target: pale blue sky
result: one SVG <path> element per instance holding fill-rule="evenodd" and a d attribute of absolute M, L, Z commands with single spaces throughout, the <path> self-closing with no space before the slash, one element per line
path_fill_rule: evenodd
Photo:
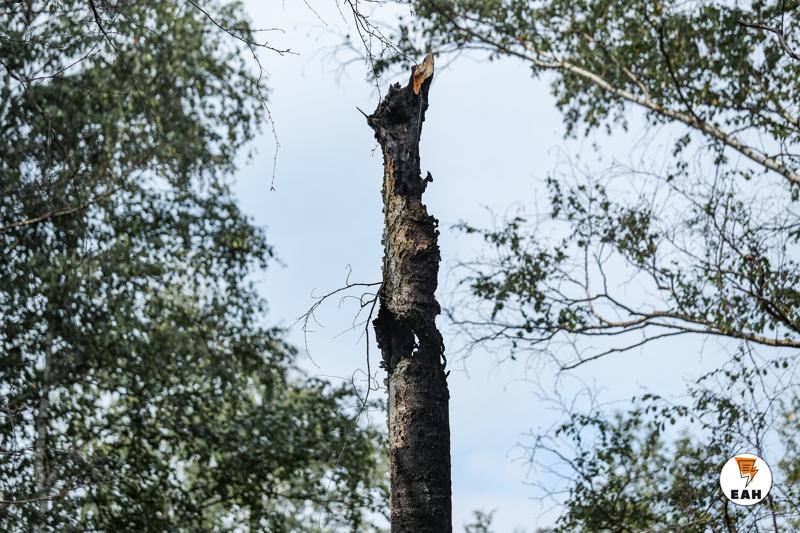
<path fill-rule="evenodd" d="M 363 65 L 354 63 L 343 76 L 327 48 L 339 42 L 336 32 L 348 31 L 332 0 L 315 0 L 314 5 L 327 27 L 301 1 L 245 1 L 258 27 L 283 27 L 285 35 L 274 35 L 276 45 L 290 47 L 300 55 L 265 56 L 271 90 L 270 100 L 280 144 L 275 191 L 269 193 L 274 143 L 268 131 L 256 141 L 257 157 L 237 173 L 236 192 L 245 211 L 268 230 L 268 238 L 285 264 L 260 276 L 259 286 L 270 303 L 270 321 L 288 326 L 313 303 L 312 296 L 343 285 L 349 264 L 353 281 L 379 281 L 381 260 L 381 158 L 370 130 L 356 106 L 370 113 L 379 100 L 374 87 L 365 81 Z M 537 204 L 548 207 L 542 180 L 558 161 L 559 150 L 582 154 L 589 143 L 564 140 L 561 118 L 545 80 L 532 79 L 526 66 L 512 61 L 486 63 L 463 57 L 435 75 L 422 140 L 422 171 L 430 170 L 435 180 L 424 197 L 430 212 L 440 219 L 443 264 L 439 300 L 446 299 L 448 269 L 458 259 L 468 259 L 478 251 L 476 243 L 448 228 L 463 218 L 479 225 L 491 223 L 486 206 L 501 214 L 522 203 L 530 212 Z M 523 362 L 495 364 L 502 355 L 477 352 L 462 365 L 455 365 L 450 376 L 454 523 L 458 531 L 474 509 L 495 510 L 495 529 L 499 532 L 548 525 L 556 513 L 534 500 L 536 489 L 524 484 L 528 471 L 517 443 L 526 444 L 525 433 L 548 427 L 557 417 L 533 395 L 534 385 L 526 380 Z M 648 387 L 666 393 L 683 391 L 684 379 L 715 363 L 717 350 L 707 346 L 702 357 L 698 342 L 687 340 L 629 353 L 580 368 L 575 376 L 602 389 L 604 400 L 626 399 Z M 312 374 L 347 379 L 365 366 L 364 346 L 357 333 L 338 335 L 350 326 L 355 306 L 332 303 L 318 313 L 325 327 L 307 337 L 315 365 L 301 352 L 302 365 Z M 628 156 L 634 135 L 616 135 L 612 138 L 600 137 L 606 158 Z M 544 367 L 536 378 L 546 387 L 554 383 L 553 369 Z M 443 317 L 440 321 L 450 347 L 458 343 Z M 302 347 L 302 331 L 294 327 L 288 339 Z M 372 369 L 378 369 L 378 351 L 372 346 Z M 382 423 L 382 413 L 371 413 L 372 420 Z"/>

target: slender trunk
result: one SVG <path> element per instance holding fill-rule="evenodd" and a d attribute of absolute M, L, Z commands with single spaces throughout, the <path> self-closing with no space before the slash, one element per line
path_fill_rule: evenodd
<path fill-rule="evenodd" d="M 392 533 L 446 533 L 452 531 L 449 414 L 443 339 L 435 324 L 440 307 L 435 298 L 440 257 L 437 241 L 437 220 L 428 213 L 421 197 L 431 177 L 422 178 L 420 174 L 419 143 L 433 69 L 433 57 L 429 54 L 420 66 L 415 67 L 407 86 L 393 85 L 368 121 L 382 148 L 384 160 L 383 198 L 385 223 L 384 234 L 383 283 L 379 294 L 380 308 L 374 323 L 377 341 L 382 353 L 382 365 L 387 371 L 390 484 L 390 519 Z"/>
<path fill-rule="evenodd" d="M 44 532 L 46 530 L 47 516 L 49 509 L 49 488 L 47 466 L 47 448 L 49 421 L 49 390 L 50 386 L 51 344 L 52 336 L 48 334 L 45 352 L 44 366 L 37 413 L 35 419 L 34 468 L 34 475 L 36 486 L 36 494 L 39 515 L 35 529 L 36 533 Z"/>

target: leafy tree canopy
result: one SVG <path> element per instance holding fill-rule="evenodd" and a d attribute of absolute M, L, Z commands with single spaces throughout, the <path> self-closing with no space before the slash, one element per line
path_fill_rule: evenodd
<path fill-rule="evenodd" d="M 460 228 L 485 240 L 489 250 L 484 256 L 462 264 L 463 295 L 450 314 L 474 343 L 492 344 L 496 353 L 543 357 L 562 371 L 626 351 L 629 357 L 680 336 L 719 340 L 734 366 L 744 366 L 737 354 L 754 352 L 762 363 L 754 376 L 775 362 L 783 381 L 764 391 L 749 411 L 772 421 L 759 429 L 757 441 L 727 440 L 736 405 L 707 401 L 687 405 L 686 417 L 721 417 L 699 437 L 666 441 L 648 425 L 665 421 L 652 413 L 621 415 L 620 420 L 571 419 L 561 434 L 586 444 L 578 432 L 590 425 L 600 439 L 574 456 L 555 446 L 561 466 L 576 473 L 566 488 L 561 530 L 749 530 L 760 518 L 752 513 L 732 513 L 723 521 L 723 503 L 714 483 L 721 461 L 742 450 L 737 446 L 768 447 L 774 464 L 787 452 L 785 476 L 778 478 L 778 493 L 796 501 L 796 460 L 791 437 L 769 449 L 768 442 L 781 442 L 781 413 L 792 413 L 800 332 L 798 185 L 800 181 L 800 76 L 798 3 L 786 1 L 722 2 L 677 2 L 416 0 L 409 2 L 415 16 L 399 23 L 394 52 L 374 60 L 378 72 L 430 49 L 445 54 L 477 50 L 527 63 L 535 76 L 549 80 L 570 137 L 582 137 L 626 128 L 644 116 L 648 139 L 667 140 L 667 151 L 642 143 L 632 147 L 631 161 L 617 161 L 605 168 L 567 161 L 548 175 L 549 217 L 521 215 L 489 230 L 465 222 Z M 797 508 L 776 503 L 763 516 L 797 519 Z M 681 501 L 660 497 L 684 480 L 691 498 Z M 667 470 L 667 462 L 678 454 L 689 476 Z M 705 393 L 725 394 L 727 384 L 717 384 Z M 488 107 L 495 95 L 481 95 Z"/>
<path fill-rule="evenodd" d="M 411 3 L 417 16 L 397 36 L 406 51 L 428 47 L 446 52 L 479 48 L 528 62 L 536 76 L 547 72 L 570 134 L 589 133 L 593 128 L 628 124 L 631 109 L 642 109 L 652 125 L 670 125 L 675 147 L 667 157 L 647 152 L 637 168 L 621 162 L 603 171 L 582 169 L 572 165 L 549 176 L 553 226 L 565 228 L 563 232 L 537 231 L 521 216 L 498 230 L 484 231 L 466 224 L 462 229 L 480 234 L 500 252 L 500 261 L 475 263 L 468 278 L 475 295 L 490 304 L 477 320 L 464 319 L 468 329 L 491 329 L 492 338 L 520 346 L 541 348 L 561 334 L 624 336 L 632 331 L 647 333 L 647 340 L 685 333 L 731 337 L 771 347 L 800 347 L 796 285 L 798 270 L 793 254 L 798 239 L 796 209 L 798 165 L 800 64 L 793 56 L 791 41 L 798 23 L 793 2 L 752 2 L 746 9 L 721 2 L 548 2 L 502 1 L 488 2 L 423 0 Z M 615 264 L 638 276 L 657 297 L 626 299 L 616 292 L 604 266 Z M 378 70 L 412 55 L 399 53 L 375 64 Z M 580 364 L 586 357 L 580 356 L 564 365 Z M 554 243 L 549 235 L 570 235 Z"/>
<path fill-rule="evenodd" d="M 382 494 L 377 432 L 354 425 L 352 415 L 361 403 L 351 390 L 304 377 L 293 365 L 294 350 L 282 341 L 280 331 L 263 325 L 265 303 L 256 293 L 249 274 L 271 262 L 273 253 L 262 232 L 238 208 L 228 185 L 236 154 L 256 135 L 265 115 L 262 78 L 249 56 L 264 48 L 263 34 L 253 30 L 238 3 L 127 2 L 27 0 L 0 7 L 0 176 L 0 316 L 0 530 L 125 531 L 231 530 L 243 525 L 263 531 L 365 530 Z"/>
<path fill-rule="evenodd" d="M 752 352 L 740 351 L 732 357 L 730 363 L 704 376 L 691 386 L 685 399 L 677 401 L 650 394 L 635 399 L 630 409 L 609 414 L 607 408 L 596 405 L 587 410 L 570 411 L 565 422 L 539 438 L 531 450 L 530 458 L 540 476 L 537 480 L 546 499 L 563 499 L 565 505 L 553 532 L 611 531 L 686 532 L 788 531 L 800 528 L 800 477 L 800 450 L 797 445 L 800 430 L 797 415 L 800 404 L 794 390 L 786 394 L 784 387 L 790 382 L 784 373 L 791 361 L 783 358 L 769 362 L 756 359 Z M 732 454 L 731 450 L 751 450 L 768 459 L 773 477 L 773 487 L 765 501 L 750 508 L 732 505 L 719 490 L 719 471 Z"/>

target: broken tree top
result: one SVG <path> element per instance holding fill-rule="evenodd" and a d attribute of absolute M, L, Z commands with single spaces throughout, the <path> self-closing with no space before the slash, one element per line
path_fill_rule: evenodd
<path fill-rule="evenodd" d="M 412 70 L 407 86 L 392 85 L 368 121 L 382 149 L 384 164 L 382 195 L 384 219 L 382 284 L 379 293 L 380 308 L 373 323 L 387 378 L 387 411 L 389 435 L 390 517 L 392 533 L 448 533 L 452 531 L 449 413 L 449 391 L 445 370 L 444 341 L 435 323 L 441 309 L 435 297 L 439 271 L 438 222 L 428 211 L 422 200 L 425 187 L 431 179 L 429 174 L 423 179 L 420 170 L 420 134 L 428 103 L 428 94 L 434 69 L 432 53 Z"/>
<path fill-rule="evenodd" d="M 434 59 L 431 51 L 428 53 L 422 63 L 413 69 L 410 84 L 415 95 L 419 95 L 423 83 L 428 79 L 432 78 L 434 70 Z"/>
<path fill-rule="evenodd" d="M 421 195 L 427 183 L 419 178 L 419 154 L 417 145 L 428 104 L 428 92 L 434 71 L 434 56 L 429 52 L 422 62 L 413 68 L 407 85 L 402 88 L 398 82 L 391 86 L 373 114 L 367 117 L 368 123 L 375 133 L 375 137 L 382 146 L 385 154 L 394 154 L 395 159 L 394 164 L 399 167 L 395 173 L 398 178 L 395 183 L 398 192 L 415 195 Z"/>

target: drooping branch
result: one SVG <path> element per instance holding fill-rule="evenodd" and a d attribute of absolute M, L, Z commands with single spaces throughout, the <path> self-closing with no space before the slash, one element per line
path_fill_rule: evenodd
<path fill-rule="evenodd" d="M 558 207 L 558 224 L 565 223 L 570 236 L 548 244 L 548 232 L 517 217 L 499 230 L 480 230 L 464 225 L 461 230 L 480 234 L 498 254 L 459 265 L 469 289 L 463 300 L 449 304 L 451 318 L 461 329 L 470 347 L 484 342 L 509 348 L 510 358 L 521 352 L 550 355 L 560 370 L 569 370 L 586 363 L 680 335 L 732 340 L 753 345 L 782 349 L 800 347 L 796 284 L 800 271 L 797 263 L 780 250 L 784 234 L 793 231 L 795 216 L 771 199 L 770 208 L 749 207 L 728 188 L 693 189 L 680 180 L 659 177 L 669 192 L 644 199 L 607 195 L 598 175 L 592 174 L 593 184 L 553 188 L 551 199 Z M 675 227 L 673 213 L 680 212 L 688 221 Z M 623 286 L 637 286 L 632 293 Z M 645 173 L 635 174 L 640 181 Z"/>
<path fill-rule="evenodd" d="M 790 47 L 787 41 L 783 28 L 779 27 L 772 27 L 764 24 L 739 20 L 739 24 L 746 28 L 762 30 L 773 34 L 776 36 L 781 47 L 788 56 L 795 60 L 800 61 L 800 54 Z"/>
<path fill-rule="evenodd" d="M 606 72 L 585 66 L 554 51 L 550 45 L 547 52 L 524 39 L 510 39 L 501 31 L 496 35 L 491 24 L 479 16 L 457 11 L 452 4 L 436 0 L 420 0 L 419 4 L 446 21 L 446 25 L 452 33 L 459 34 L 476 48 L 487 49 L 492 52 L 526 61 L 536 70 L 560 72 L 564 76 L 577 77 L 615 98 L 637 105 L 666 120 L 678 122 L 719 142 L 723 145 L 740 153 L 765 169 L 777 173 L 794 185 L 800 185 L 800 173 L 774 156 L 756 148 L 753 144 L 739 137 L 735 131 L 727 131 L 715 122 L 701 119 L 690 110 L 683 111 L 653 97 L 636 77 L 630 75 L 630 69 L 624 68 L 627 77 L 632 78 L 640 92 L 609 79 Z"/>

